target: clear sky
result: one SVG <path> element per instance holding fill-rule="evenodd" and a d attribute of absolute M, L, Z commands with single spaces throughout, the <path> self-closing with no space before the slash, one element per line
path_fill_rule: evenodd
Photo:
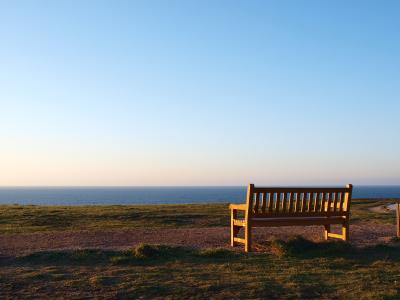
<path fill-rule="evenodd" d="M 258 184 L 400 184 L 400 1 L 154 1 L 0 1 L 0 185 L 245 185 L 250 182 Z"/>

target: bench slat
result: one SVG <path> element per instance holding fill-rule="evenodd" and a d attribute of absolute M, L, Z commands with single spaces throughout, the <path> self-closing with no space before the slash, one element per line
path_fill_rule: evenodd
<path fill-rule="evenodd" d="M 309 196 L 309 200 L 307 204 L 307 210 L 309 213 L 312 209 L 312 206 L 313 202 L 314 194 L 312 191 Z"/>
<path fill-rule="evenodd" d="M 336 192 L 334 193 L 333 194 L 333 212 L 336 212 L 337 211 L 338 197 L 338 193 Z"/>
<path fill-rule="evenodd" d="M 233 225 L 238 226 L 243 226 L 241 227 L 245 226 L 246 222 L 244 219 L 233 219 Z"/>
<path fill-rule="evenodd" d="M 289 218 L 285 220 L 272 220 L 274 219 L 264 221 L 263 219 L 262 221 L 254 220 L 252 222 L 252 227 L 259 227 L 280 226 L 300 226 L 317 225 L 338 224 L 343 224 L 344 221 L 340 218 L 331 218 L 309 219 L 304 219 L 302 220 L 300 219 Z"/>
<path fill-rule="evenodd" d="M 331 193 L 327 193 L 327 205 L 326 210 L 328 214 L 331 212 L 331 206 L 332 200 Z"/>
<path fill-rule="evenodd" d="M 310 202 L 309 211 L 311 212 L 315 212 L 316 210 L 317 204 L 318 206 L 318 197 L 319 193 L 312 192 L 310 196 Z"/>
<path fill-rule="evenodd" d="M 296 212 L 298 211 L 298 193 L 294 193 L 294 207 L 293 211 Z"/>
<path fill-rule="evenodd" d="M 266 199 L 266 195 L 265 191 L 262 195 L 262 205 L 261 210 L 264 214 L 265 213 L 266 207 L 267 197 Z"/>
<path fill-rule="evenodd" d="M 275 209 L 276 212 L 279 212 L 280 206 L 281 193 L 277 192 L 279 193 L 276 193 Z"/>
<path fill-rule="evenodd" d="M 282 212 L 286 212 L 287 210 L 287 193 L 282 193 Z"/>
<path fill-rule="evenodd" d="M 302 194 L 301 192 L 301 212 L 305 212 L 305 207 L 306 203 L 307 193 L 303 192 Z"/>
<path fill-rule="evenodd" d="M 329 231 L 328 236 L 329 237 L 330 237 L 342 239 L 342 235 L 333 233 L 330 233 Z"/>
<path fill-rule="evenodd" d="M 289 212 L 293 212 L 293 201 L 294 201 L 293 197 L 294 193 L 292 192 L 290 192 L 289 195 L 289 200 L 288 198 L 289 204 Z"/>
<path fill-rule="evenodd" d="M 234 239 L 234 242 L 242 243 L 245 244 L 245 239 L 236 237 L 234 237 L 233 241 Z"/>
<path fill-rule="evenodd" d="M 294 217 L 292 218 L 301 217 L 334 217 L 345 216 L 349 215 L 345 212 L 332 212 L 329 214 L 326 212 L 314 212 L 310 211 L 312 212 L 281 212 L 263 213 L 253 214 L 251 218 L 259 218 L 280 217 Z"/>
<path fill-rule="evenodd" d="M 256 213 L 258 213 L 260 199 L 259 195 L 260 197 L 260 193 L 256 193 L 255 196 L 254 211 Z"/>
<path fill-rule="evenodd" d="M 320 204 L 319 211 L 323 212 L 321 211 L 323 211 L 325 207 L 326 197 L 326 193 L 322 193 L 321 200 L 321 206 Z"/>
<path fill-rule="evenodd" d="M 274 199 L 274 193 L 270 192 L 269 194 L 268 211 L 271 212 L 273 211 Z"/>
<path fill-rule="evenodd" d="M 340 194 L 340 208 L 339 209 L 341 213 L 343 210 L 344 195 L 344 194 L 342 191 Z"/>

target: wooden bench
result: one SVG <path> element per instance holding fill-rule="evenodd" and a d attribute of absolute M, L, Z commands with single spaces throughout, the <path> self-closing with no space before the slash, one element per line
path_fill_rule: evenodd
<path fill-rule="evenodd" d="M 251 231 L 253 227 L 299 226 L 314 225 L 323 225 L 325 229 L 325 239 L 332 238 L 337 238 L 347 241 L 349 238 L 349 221 L 350 205 L 352 194 L 352 186 L 350 183 L 343 188 L 327 187 L 329 188 L 317 187 L 313 188 L 297 187 L 256 187 L 252 184 L 249 184 L 247 192 L 247 199 L 246 204 L 230 204 L 231 216 L 231 246 L 235 246 L 238 242 L 244 244 L 246 253 L 251 251 L 251 245 L 252 235 Z M 338 224 L 342 225 L 342 234 L 331 233 L 331 224 Z M 244 230 L 244 238 L 239 238 L 238 233 L 242 227 Z M 243 216 L 238 216 L 238 211 L 242 212 Z"/>

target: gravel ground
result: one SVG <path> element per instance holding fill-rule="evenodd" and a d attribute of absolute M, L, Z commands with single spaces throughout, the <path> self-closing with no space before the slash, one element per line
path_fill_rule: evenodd
<path fill-rule="evenodd" d="M 38 251 L 89 248 L 95 248 L 121 250 L 129 248 L 141 243 L 162 244 L 175 245 L 198 248 L 219 247 L 229 247 L 230 235 L 230 227 L 209 227 L 207 228 L 188 228 L 166 229 L 159 228 L 100 231 L 76 231 L 70 232 L 66 231 L 25 234 L 6 234 L 0 235 L 0 255 L 7 256 L 22 255 Z M 314 241 L 323 241 L 323 226 L 309 226 L 305 227 L 256 228 L 253 232 L 254 246 L 255 250 L 262 251 L 266 243 L 274 238 L 286 239 L 295 235 L 299 235 Z M 395 225 L 376 224 L 369 222 L 351 225 L 350 232 L 350 242 L 354 245 L 360 247 L 388 242 L 396 233 Z"/>

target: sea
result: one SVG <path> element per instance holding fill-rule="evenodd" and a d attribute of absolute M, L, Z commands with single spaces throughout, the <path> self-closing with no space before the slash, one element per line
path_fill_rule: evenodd
<path fill-rule="evenodd" d="M 245 202 L 246 191 L 246 187 L 227 187 L 222 187 L 0 187 L 0 204 L 41 205 L 107 205 L 150 204 L 170 204 L 241 203 Z M 353 198 L 395 198 L 400 199 L 400 185 L 382 186 L 371 186 L 354 186 L 353 194 Z"/>

